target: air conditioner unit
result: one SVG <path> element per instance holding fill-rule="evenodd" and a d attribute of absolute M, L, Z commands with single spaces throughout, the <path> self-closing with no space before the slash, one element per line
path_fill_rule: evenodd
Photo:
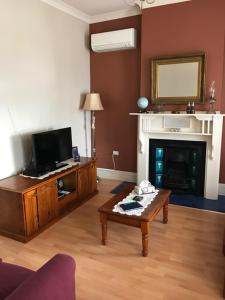
<path fill-rule="evenodd" d="M 137 34 L 135 29 L 133 28 L 128 28 L 130 29 L 126 29 L 108 32 L 93 34 L 91 36 L 91 47 L 94 52 L 106 52 L 124 50 L 133 49 L 137 47 Z"/>

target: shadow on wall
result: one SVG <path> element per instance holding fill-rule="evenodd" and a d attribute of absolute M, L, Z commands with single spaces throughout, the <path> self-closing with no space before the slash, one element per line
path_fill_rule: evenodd
<path fill-rule="evenodd" d="M 30 134 L 26 133 L 27 134 L 20 134 L 11 136 L 11 141 L 12 157 L 15 173 L 22 171 L 22 170 L 30 164 L 32 157 L 32 145 L 31 132 Z"/>
<path fill-rule="evenodd" d="M 85 47 L 89 52 L 91 48 L 91 38 L 89 33 L 88 32 L 85 36 L 84 41 Z"/>
<path fill-rule="evenodd" d="M 82 93 L 80 97 L 80 101 L 79 108 L 81 110 L 83 110 L 84 103 L 86 98 L 87 93 Z"/>
<path fill-rule="evenodd" d="M 12 152 L 12 162 L 14 171 L 11 175 L 19 173 L 30 165 L 32 161 L 32 134 L 43 132 L 48 130 L 52 130 L 52 128 L 47 128 L 49 129 L 38 130 L 34 132 L 29 133 L 19 134 L 11 136 L 10 140 Z"/>

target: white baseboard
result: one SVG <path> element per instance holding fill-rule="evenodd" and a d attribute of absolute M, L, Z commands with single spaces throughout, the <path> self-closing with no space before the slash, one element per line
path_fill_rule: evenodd
<path fill-rule="evenodd" d="M 225 196 L 225 184 L 219 184 L 219 195 L 221 195 Z"/>
<path fill-rule="evenodd" d="M 100 178 L 104 178 L 108 179 L 125 181 L 137 183 L 137 174 L 132 172 L 121 171 L 117 170 L 110 169 L 98 168 L 97 171 L 97 173 Z M 219 184 L 219 195 L 221 195 L 225 196 L 225 184 Z"/>
<path fill-rule="evenodd" d="M 137 179 L 137 174 L 135 173 L 123 171 L 121 171 L 110 169 L 98 168 L 97 170 L 97 174 L 100 178 L 104 178 L 109 179 L 118 180 L 132 182 L 136 183 Z"/>

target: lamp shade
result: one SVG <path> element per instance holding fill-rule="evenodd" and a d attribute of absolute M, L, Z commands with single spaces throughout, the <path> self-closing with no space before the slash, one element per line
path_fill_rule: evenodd
<path fill-rule="evenodd" d="M 83 110 L 91 111 L 95 111 L 104 110 L 104 109 L 101 102 L 100 95 L 97 93 L 90 93 L 86 95 L 85 104 L 84 102 Z"/>

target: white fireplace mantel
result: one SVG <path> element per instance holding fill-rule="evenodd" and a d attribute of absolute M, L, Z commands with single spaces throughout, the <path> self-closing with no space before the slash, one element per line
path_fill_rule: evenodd
<path fill-rule="evenodd" d="M 190 141 L 205 141 L 207 145 L 205 172 L 205 188 L 204 197 L 211 199 L 218 199 L 219 178 L 221 147 L 222 134 L 223 118 L 225 115 L 219 113 L 215 114 L 210 114 L 198 112 L 199 113 L 193 114 L 179 113 L 181 114 L 161 113 L 157 114 L 151 113 L 129 113 L 133 116 L 138 116 L 138 137 L 137 170 L 138 184 L 141 180 L 149 178 L 149 139 L 157 139 L 185 140 Z"/>

